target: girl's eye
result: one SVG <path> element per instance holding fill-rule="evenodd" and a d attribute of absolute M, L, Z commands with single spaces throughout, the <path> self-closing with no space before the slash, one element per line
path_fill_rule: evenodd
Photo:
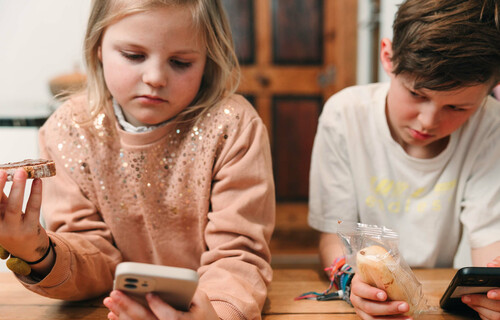
<path fill-rule="evenodd" d="M 176 68 L 180 69 L 184 69 L 188 68 L 193 64 L 190 62 L 185 62 L 178 60 L 174 59 L 172 60 L 171 61 L 172 65 Z"/>
<path fill-rule="evenodd" d="M 145 56 L 142 54 L 131 53 L 123 51 L 121 51 L 122 56 L 129 60 L 134 61 L 141 61 L 143 60 Z"/>

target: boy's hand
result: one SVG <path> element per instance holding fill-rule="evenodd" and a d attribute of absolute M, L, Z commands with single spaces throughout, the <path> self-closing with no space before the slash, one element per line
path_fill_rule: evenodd
<path fill-rule="evenodd" d="M 135 320 L 147 320 L 188 319 L 194 319 L 217 320 L 219 319 L 210 301 L 204 292 L 200 290 L 196 290 L 189 312 L 178 311 L 163 301 L 156 295 L 150 294 L 146 295 L 150 308 L 149 310 L 120 291 L 115 290 L 110 293 L 110 296 L 104 299 L 103 304 L 111 311 L 108 315 L 108 319 L 113 320 L 126 319 Z"/>
<path fill-rule="evenodd" d="M 488 291 L 487 295 L 482 294 L 468 295 L 462 297 L 462 301 L 477 312 L 482 320 L 495 320 L 500 319 L 500 289 L 494 289 L 489 291 Z M 500 255 L 491 262 L 486 265 L 489 267 L 500 267 Z"/>
<path fill-rule="evenodd" d="M 42 183 L 40 179 L 35 179 L 32 184 L 31 193 L 27 203 L 25 212 L 22 211 L 27 174 L 23 169 L 18 169 L 14 175 L 11 190 L 8 198 L 3 192 L 7 179 L 7 175 L 5 171 L 0 171 L 0 188 L 2 191 L 0 203 L 0 244 L 13 255 L 25 261 L 36 261 L 42 257 L 48 248 L 49 244 L 49 240 L 48 236 L 40 223 L 40 213 L 42 189 Z"/>
<path fill-rule="evenodd" d="M 380 316 L 390 316 L 390 319 L 413 319 L 410 317 L 402 315 L 409 311 L 409 304 L 403 301 L 386 301 L 387 295 L 385 291 L 372 286 L 362 281 L 356 274 L 351 281 L 351 292 L 350 299 L 357 314 L 360 317 L 364 320 L 373 319 L 380 319 Z"/>

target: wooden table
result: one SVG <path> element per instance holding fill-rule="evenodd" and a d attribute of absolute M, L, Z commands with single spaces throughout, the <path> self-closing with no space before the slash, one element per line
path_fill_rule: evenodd
<path fill-rule="evenodd" d="M 294 297 L 309 291 L 315 291 L 322 292 L 327 288 L 328 284 L 319 267 L 314 265 L 305 267 L 276 267 L 274 271 L 274 278 L 270 286 L 267 300 L 263 310 L 263 320 L 281 320 L 288 319 L 292 320 L 341 319 L 345 320 L 358 319 L 349 305 L 343 301 L 316 301 L 308 300 L 294 301 Z M 77 319 L 100 320 L 107 319 L 108 310 L 102 303 L 102 298 L 79 302 L 67 302 L 46 298 L 29 291 L 20 284 L 10 272 L 0 272 L 0 319 L 11 320 L 17 319 L 34 320 L 46 319 L 55 320 Z M 439 300 L 455 271 L 451 269 L 429 269 L 427 270 L 415 270 L 416 275 L 422 283 L 424 292 L 432 311 L 419 318 L 432 320 L 443 319 L 472 319 L 468 317 L 447 314 L 438 308 Z"/>

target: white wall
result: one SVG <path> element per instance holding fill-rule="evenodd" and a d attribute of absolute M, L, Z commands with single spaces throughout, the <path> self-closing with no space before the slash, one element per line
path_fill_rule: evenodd
<path fill-rule="evenodd" d="M 380 27 L 378 48 L 380 49 L 380 42 L 382 38 L 388 38 L 392 40 L 392 24 L 399 4 L 402 3 L 402 0 L 381 0 L 380 5 Z M 383 69 L 379 62 L 378 75 L 379 81 L 383 82 L 385 81 L 389 81 L 389 78 Z"/>
<path fill-rule="evenodd" d="M 49 79 L 60 74 L 72 72 L 75 66 L 79 66 L 83 71 L 82 54 L 82 44 L 91 0 L 0 0 L 0 118 L 22 117 L 29 116 L 37 117 L 47 115 L 50 110 L 51 95 L 48 86 Z M 0 163 L 9 162 L 38 157 L 37 129 L 33 127 L 0 127 Z M 26 202 L 32 183 L 28 181 L 25 197 Z M 5 261 L 0 260 L 0 271 L 6 271 Z M 8 183 L 4 190 L 8 195 L 11 183 Z"/>
<path fill-rule="evenodd" d="M 73 72 L 75 65 L 83 69 L 81 49 L 91 0 L 0 0 L 0 116 L 6 112 L 17 112 L 23 115 L 24 109 L 45 108 L 51 97 L 47 82 L 53 77 L 63 73 Z"/>

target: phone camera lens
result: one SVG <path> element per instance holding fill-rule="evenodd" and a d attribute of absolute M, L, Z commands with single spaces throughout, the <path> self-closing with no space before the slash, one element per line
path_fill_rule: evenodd
<path fill-rule="evenodd" d="M 132 283 L 137 283 L 138 281 L 138 279 L 134 278 L 127 278 L 126 277 L 125 282 Z"/>
<path fill-rule="evenodd" d="M 124 286 L 125 288 L 130 289 L 135 289 L 138 287 L 134 284 L 126 283 Z"/>

